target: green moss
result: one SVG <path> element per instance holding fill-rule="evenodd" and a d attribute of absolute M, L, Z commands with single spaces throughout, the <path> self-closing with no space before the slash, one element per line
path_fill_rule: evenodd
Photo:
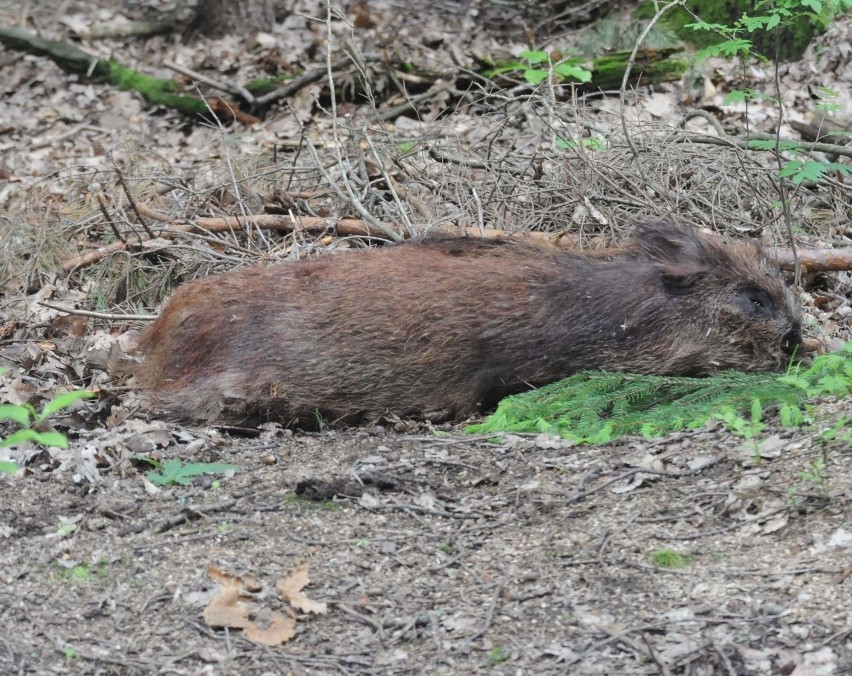
<path fill-rule="evenodd" d="M 282 83 L 292 81 L 296 76 L 292 74 L 287 74 L 269 78 L 260 78 L 246 83 L 245 88 L 254 95 L 259 96 L 272 91 Z"/>
<path fill-rule="evenodd" d="M 202 114 L 206 109 L 205 103 L 201 100 L 193 97 L 174 94 L 178 89 L 177 84 L 172 81 L 155 78 L 126 67 L 114 61 L 103 62 L 108 70 L 106 78 L 110 83 L 123 90 L 131 90 L 138 91 L 149 105 L 163 105 L 175 109 L 184 114 L 192 116 Z"/>
<path fill-rule="evenodd" d="M 589 69 L 584 69 L 582 59 L 574 59 L 560 64 L 553 70 L 556 81 L 578 82 L 579 86 L 587 89 L 598 90 L 618 89 L 622 83 L 624 72 L 632 50 L 613 53 L 593 59 Z M 689 65 L 686 60 L 670 57 L 680 49 L 670 48 L 639 50 L 633 64 L 630 84 L 634 85 L 679 80 Z M 507 73 L 512 73 L 517 77 L 521 76 L 531 84 L 536 85 L 546 78 L 549 72 L 547 64 L 540 59 L 532 59 L 530 55 L 544 54 L 545 61 L 548 55 L 544 52 L 527 52 L 520 56 L 521 60 L 493 62 L 491 67 L 483 71 L 484 77 L 495 78 Z"/>
<path fill-rule="evenodd" d="M 675 50 L 644 50 L 638 54 L 631 71 L 631 78 L 633 83 L 640 82 L 646 84 L 650 82 L 659 82 L 679 80 L 690 64 L 686 60 L 677 58 L 668 58 L 668 54 Z M 607 90 L 620 88 L 630 52 L 621 52 L 594 59 L 592 69 L 593 73 L 592 87 Z"/>

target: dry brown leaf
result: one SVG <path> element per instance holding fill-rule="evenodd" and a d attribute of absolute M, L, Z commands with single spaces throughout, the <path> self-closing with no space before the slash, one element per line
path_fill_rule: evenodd
<path fill-rule="evenodd" d="M 255 593 L 259 592 L 262 586 L 257 582 L 255 577 L 249 573 L 240 576 L 234 575 L 215 566 L 208 566 L 208 576 L 224 588 L 235 588 L 250 593 Z"/>
<path fill-rule="evenodd" d="M 252 575 L 239 576 L 233 575 L 215 566 L 208 566 L 208 576 L 221 586 L 221 592 L 213 598 L 205 609 L 203 615 L 205 622 L 210 626 L 238 628 L 245 628 L 251 625 L 249 617 L 255 606 L 252 594 L 260 589 Z"/>
<path fill-rule="evenodd" d="M 280 612 L 264 612 L 261 617 L 258 617 L 256 622 L 250 623 L 244 630 L 245 637 L 253 643 L 271 646 L 282 644 L 292 639 L 295 634 L 296 619 L 290 610 L 290 615 Z"/>
<path fill-rule="evenodd" d="M 203 617 L 208 626 L 236 628 L 246 628 L 252 625 L 248 617 L 254 603 L 249 599 L 244 598 L 237 589 L 226 589 L 213 598 L 203 612 Z"/>
<path fill-rule="evenodd" d="M 281 595 L 292 607 L 307 613 L 325 614 L 327 610 L 327 603 L 314 601 L 302 594 L 302 589 L 310 582 L 308 574 L 308 563 L 302 560 L 288 574 L 279 578 L 276 584 L 276 588 Z"/>
<path fill-rule="evenodd" d="M 240 576 L 234 575 L 214 566 L 208 566 L 208 576 L 220 585 L 221 592 L 213 598 L 205 609 L 203 615 L 205 622 L 210 626 L 242 629 L 246 638 L 253 643 L 272 646 L 287 642 L 295 635 L 296 619 L 295 614 L 287 608 L 285 612 L 270 611 L 258 605 L 255 594 L 262 590 L 253 575 L 247 574 Z"/>

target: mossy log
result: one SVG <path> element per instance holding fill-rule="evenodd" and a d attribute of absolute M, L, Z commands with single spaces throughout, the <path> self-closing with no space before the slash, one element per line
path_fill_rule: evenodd
<path fill-rule="evenodd" d="M 672 57 L 678 50 L 670 48 L 668 49 L 644 49 L 638 51 L 630 72 L 629 86 L 635 86 L 679 80 L 688 66 L 687 60 Z M 583 89 L 606 90 L 620 89 L 631 52 L 623 51 L 595 58 L 591 69 L 593 74 L 591 82 L 583 85 Z"/>
<path fill-rule="evenodd" d="M 173 108 L 186 115 L 195 116 L 203 113 L 208 109 L 205 101 L 195 97 L 178 94 L 179 85 L 173 81 L 155 78 L 129 68 L 112 59 L 101 59 L 65 42 L 48 40 L 22 29 L 0 26 L 0 43 L 12 49 L 49 58 L 67 72 L 74 73 L 86 78 L 107 82 L 123 90 L 133 90 L 139 92 L 149 105 L 162 105 Z"/>

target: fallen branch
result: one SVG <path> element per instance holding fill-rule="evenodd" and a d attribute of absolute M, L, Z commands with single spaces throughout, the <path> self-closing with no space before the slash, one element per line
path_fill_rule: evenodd
<path fill-rule="evenodd" d="M 246 124 L 253 124 L 257 119 L 242 113 L 233 105 L 218 99 L 203 100 L 197 97 L 179 94 L 179 85 L 171 80 L 155 78 L 127 67 L 112 59 L 103 59 L 65 42 L 46 40 L 26 30 L 0 26 L 0 43 L 11 49 L 49 58 L 64 70 L 88 79 L 104 81 L 120 89 L 137 91 L 149 105 L 163 105 L 189 116 L 203 115 L 211 108 L 228 119 L 235 118 Z"/>
<path fill-rule="evenodd" d="M 305 87 L 326 78 L 328 73 L 328 68 L 324 66 L 303 74 L 293 79 L 286 85 L 256 98 L 256 104 L 261 107 L 281 99 L 285 99 L 292 96 Z M 347 56 L 331 64 L 331 70 L 336 71 L 353 65 L 353 57 Z M 363 63 L 377 62 L 381 60 L 380 54 L 365 54 L 358 57 Z"/>
<path fill-rule="evenodd" d="M 262 214 L 245 217 L 196 217 L 192 223 L 180 222 L 172 216 L 155 210 L 142 204 L 137 204 L 139 213 L 155 221 L 169 224 L 169 229 L 154 233 L 156 238 L 168 240 L 181 233 L 213 233 L 241 231 L 249 224 L 277 231 L 301 231 L 317 234 L 333 234 L 337 236 L 351 236 L 387 240 L 387 234 L 359 219 L 345 218 L 335 220 L 330 218 L 299 216 L 292 217 L 285 214 Z M 839 249 L 797 249 L 799 265 L 807 272 L 824 272 L 848 270 L 852 269 L 852 246 Z M 574 243 L 556 233 L 540 232 L 511 232 L 493 229 L 473 227 L 457 228 L 453 226 L 437 226 L 431 230 L 463 236 L 493 238 L 511 237 L 526 238 L 570 250 L 575 248 Z M 64 272 L 68 273 L 76 269 L 87 267 L 115 252 L 129 250 L 138 250 L 143 243 L 153 241 L 149 236 L 140 236 L 132 242 L 117 242 L 68 260 L 62 265 Z M 794 259 L 791 249 L 764 250 L 768 258 L 777 262 L 780 268 L 786 270 L 794 270 Z M 416 232 L 423 232 L 430 228 L 425 224 L 412 224 Z M 605 249 L 601 254 L 606 255 Z"/>
<path fill-rule="evenodd" d="M 248 104 L 253 105 L 255 100 L 253 95 L 247 89 L 236 83 L 226 78 L 214 79 L 203 74 L 180 65 L 165 59 L 162 63 L 166 67 L 195 81 L 205 84 L 211 87 L 240 98 Z"/>
<path fill-rule="evenodd" d="M 798 248 L 796 252 L 803 273 L 810 272 L 823 272 L 844 271 L 852 269 L 852 247 L 846 247 L 839 249 L 829 249 L 825 248 L 811 249 Z M 791 270 L 795 268 L 793 252 L 786 248 L 767 252 L 767 256 L 778 264 L 782 270 Z"/>
<path fill-rule="evenodd" d="M 167 223 L 175 230 L 190 232 L 225 232 L 235 230 L 243 230 L 249 222 L 271 230 L 301 230 L 314 233 L 333 232 L 341 236 L 360 236 L 387 239 L 382 232 L 359 219 L 345 218 L 337 220 L 322 217 L 292 216 L 284 214 L 263 214 L 246 217 L 197 217 L 193 223 L 179 223 L 171 216 L 139 204 L 141 213 L 156 221 Z"/>
<path fill-rule="evenodd" d="M 676 136 L 672 136 L 667 139 L 675 143 L 693 143 L 715 145 L 730 147 L 736 147 L 743 150 L 761 150 L 750 145 L 752 141 L 776 141 L 775 137 L 770 135 L 756 134 L 748 138 L 732 137 L 728 136 L 720 137 L 698 134 L 682 134 Z M 803 142 L 783 139 L 782 143 L 795 143 L 797 148 L 804 151 L 840 155 L 852 157 L 852 148 L 830 143 Z"/>
<path fill-rule="evenodd" d="M 106 320 L 113 321 L 152 321 L 157 319 L 158 315 L 136 314 L 121 314 L 90 311 L 74 308 L 70 308 L 43 301 L 38 301 L 39 305 L 68 314 Z"/>

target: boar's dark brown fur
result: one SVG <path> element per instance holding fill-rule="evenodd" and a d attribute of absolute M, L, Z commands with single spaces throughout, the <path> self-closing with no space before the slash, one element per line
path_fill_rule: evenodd
<path fill-rule="evenodd" d="M 489 408 L 506 395 L 554 381 L 587 368 L 641 373 L 703 375 L 720 369 L 769 370 L 782 368 L 801 345 L 800 310 L 780 277 L 765 264 L 755 246 L 726 244 L 717 238 L 704 239 L 664 223 L 639 223 L 633 243 L 606 256 L 591 256 L 516 241 L 467 238 L 436 238 L 262 268 L 245 269 L 188 283 L 176 292 L 159 319 L 142 334 L 141 347 L 148 354 L 137 376 L 157 404 L 184 418 L 237 423 L 271 418 L 287 424 L 352 423 L 375 420 L 388 413 L 404 416 L 458 419 Z"/>

